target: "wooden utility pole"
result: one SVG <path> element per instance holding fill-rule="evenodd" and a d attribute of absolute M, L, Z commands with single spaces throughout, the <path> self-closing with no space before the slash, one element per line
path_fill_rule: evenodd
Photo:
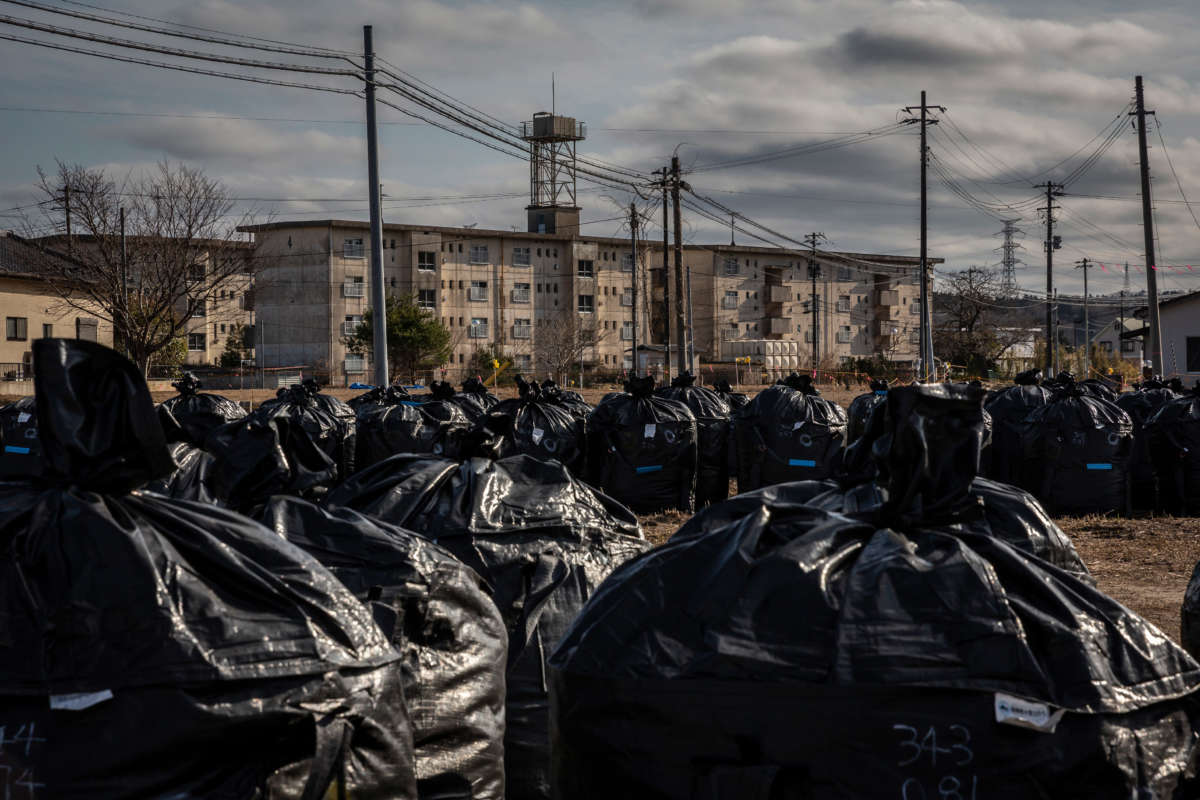
<path fill-rule="evenodd" d="M 932 109 L 947 111 L 945 107 L 927 105 L 926 92 L 922 89 L 920 107 L 906 107 L 905 111 L 909 113 L 919 110 L 920 118 L 909 118 L 906 123 L 920 123 L 920 196 L 921 200 L 920 219 L 920 300 L 921 304 L 920 327 L 921 334 L 920 353 L 922 375 L 927 382 L 936 379 L 932 339 L 932 312 L 930 270 L 927 251 L 928 236 L 927 171 L 928 164 L 927 127 L 934 124 L 938 124 L 938 120 L 928 118 L 928 111 Z"/>
<path fill-rule="evenodd" d="M 671 318 L 669 254 L 669 235 L 668 204 L 669 200 L 668 187 L 668 170 L 665 166 L 661 171 L 663 243 L 662 255 L 663 275 L 663 324 L 664 362 L 664 374 L 665 382 L 669 383 L 671 376 Z"/>
<path fill-rule="evenodd" d="M 681 376 L 687 369 L 687 358 L 685 345 L 687 338 L 684 303 L 684 292 L 681 213 L 680 206 L 680 164 L 678 156 L 673 156 L 671 166 L 672 181 L 671 186 L 673 209 L 675 252 L 674 264 L 676 335 L 678 353 L 677 362 L 677 371 Z"/>
<path fill-rule="evenodd" d="M 1052 306 L 1052 298 L 1056 295 L 1053 283 L 1053 252 L 1061 246 L 1061 238 L 1053 235 L 1054 217 L 1053 212 L 1058 207 L 1054 205 L 1054 198 L 1061 196 L 1064 188 L 1061 184 L 1049 182 L 1036 186 L 1046 190 L 1046 207 L 1037 209 L 1046 213 L 1046 238 L 1044 244 L 1046 256 L 1046 296 L 1045 305 L 1047 346 L 1046 351 L 1045 369 L 1048 377 L 1052 377 L 1056 350 L 1056 342 Z"/>
<path fill-rule="evenodd" d="M 1136 110 L 1130 114 L 1137 117 L 1137 125 L 1140 165 L 1140 171 L 1146 265 L 1148 316 L 1147 342 L 1151 364 L 1155 375 L 1164 375 L 1164 367 L 1156 273 L 1157 268 L 1155 250 L 1150 177 L 1146 131 L 1146 115 L 1153 115 L 1155 111 L 1145 111 L 1143 80 L 1141 75 L 1135 77 Z"/>
<path fill-rule="evenodd" d="M 383 248 L 375 96 L 375 78 L 372 27 L 368 25 L 363 28 L 364 40 L 364 69 L 367 131 L 368 180 L 370 218 L 370 259 L 371 307 L 373 319 L 373 349 L 375 384 L 383 387 L 391 383 L 388 367 L 386 293 L 383 259 Z"/>
<path fill-rule="evenodd" d="M 631 346 L 632 358 L 632 365 L 631 376 L 636 377 L 638 373 L 637 351 L 638 337 L 638 276 L 637 239 L 638 217 L 635 203 L 631 201 L 630 206 L 632 277 L 631 285 L 632 291 L 632 321 L 633 333 Z"/>
<path fill-rule="evenodd" d="M 1076 265 L 1076 269 L 1083 269 L 1084 283 L 1084 348 L 1083 367 L 1084 379 L 1090 376 L 1090 335 L 1089 312 L 1088 271 L 1093 265 L 1085 256 Z"/>

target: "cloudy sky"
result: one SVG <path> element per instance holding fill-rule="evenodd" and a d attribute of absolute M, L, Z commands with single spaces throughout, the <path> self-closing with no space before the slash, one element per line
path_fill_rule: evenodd
<path fill-rule="evenodd" d="M 56 8 L 89 13 L 125 12 L 180 24 L 335 49 L 360 50 L 362 23 L 374 24 L 377 51 L 398 68 L 504 122 L 514 124 L 551 105 L 551 72 L 556 76 L 558 109 L 589 124 L 580 154 L 643 173 L 659 168 L 677 147 L 693 188 L 791 237 L 822 230 L 835 249 L 917 255 L 919 159 L 915 126 L 844 147 L 786 154 L 787 149 L 894 125 L 925 88 L 931 102 L 949 109 L 931 133 L 930 250 L 952 269 L 997 263 L 1001 218 L 1019 216 L 1026 238 L 1018 281 L 1032 290 L 1044 286 L 1043 230 L 1032 183 L 1067 178 L 1098 147 L 1102 131 L 1120 129 L 1110 149 L 1071 183 L 1062 203 L 1059 285 L 1078 290 L 1077 259 L 1087 256 L 1113 271 L 1093 271 L 1093 292 L 1117 291 L 1123 282 L 1114 265 L 1130 261 L 1133 287 L 1144 284 L 1136 136 L 1125 114 L 1139 73 L 1161 128 L 1150 127 L 1158 233 L 1161 282 L 1168 289 L 1200 289 L 1200 227 L 1182 201 L 1171 166 L 1188 198 L 1200 201 L 1200 54 L 1189 38 L 1197 17 L 1190 0 L 1152 0 L 1139 4 L 1100 0 L 641 0 L 526 2 L 319 0 L 93 0 L 98 5 L 39 0 Z M 363 102 L 356 97 L 180 73 L 0 40 L 0 108 L 6 136 L 0 171 L 0 227 L 20 227 L 13 208 L 35 202 L 36 167 L 62 159 L 124 174 L 166 159 L 199 165 L 260 212 L 278 219 L 366 218 Z M 523 225 L 529 172 L 522 162 L 381 107 L 382 177 L 389 221 L 505 228 Z M 0 15 L 119 37 L 272 61 L 335 63 L 171 39 L 0 2 Z M 580 182 L 586 233 L 625 235 L 616 214 L 628 195 Z M 699 242 L 728 242 L 729 229 L 685 211 L 687 238 Z M 352 79 L 211 65 L 215 68 L 352 89 Z M 112 51 L 97 45 L 3 24 L 0 33 Z M 738 167 L 713 165 L 762 156 Z M 128 54 L 194 65 L 161 55 Z"/>

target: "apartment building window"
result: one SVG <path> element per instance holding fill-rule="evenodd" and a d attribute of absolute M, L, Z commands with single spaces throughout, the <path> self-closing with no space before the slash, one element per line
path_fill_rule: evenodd
<path fill-rule="evenodd" d="M 488 285 L 486 281 L 472 281 L 469 291 L 469 300 L 479 302 L 488 300 L 488 296 L 487 289 Z"/>
<path fill-rule="evenodd" d="M 189 351 L 202 351 L 206 350 L 206 333 L 189 333 L 187 337 L 187 347 Z"/>
<path fill-rule="evenodd" d="M 633 339 L 634 327 L 632 321 L 624 321 L 622 324 L 621 335 L 621 339 L 625 341 L 630 341 Z"/>
<path fill-rule="evenodd" d="M 537 251 L 537 256 L 540 258 L 542 255 L 542 248 L 538 247 L 536 253 Z"/>
<path fill-rule="evenodd" d="M 419 308 L 432 310 L 436 308 L 436 289 L 418 289 L 418 306 Z"/>
<path fill-rule="evenodd" d="M 620 302 L 620 305 L 628 307 L 633 307 L 633 293 L 632 288 L 627 288 L 622 291 Z"/>
<path fill-rule="evenodd" d="M 514 266 L 520 266 L 527 267 L 531 265 L 531 249 L 528 247 L 514 247 L 513 252 L 512 262 Z"/>
<path fill-rule="evenodd" d="M 352 259 L 361 259 L 365 257 L 365 252 L 362 238 L 347 238 L 343 240 L 343 258 Z"/>
<path fill-rule="evenodd" d="M 839 266 L 837 272 L 837 280 L 842 281 L 849 281 L 853 280 L 851 269 L 849 267 Z"/>
<path fill-rule="evenodd" d="M 920 303 L 918 299 L 914 299 L 912 303 L 909 306 L 911 315 L 920 315 Z"/>
<path fill-rule="evenodd" d="M 516 368 L 520 370 L 529 370 L 532 366 L 532 356 L 529 354 L 517 354 L 513 356 L 513 363 Z"/>
<path fill-rule="evenodd" d="M 1101 350 L 1107 354 L 1111 354 L 1113 351 L 1113 343 L 1110 341 L 1101 341 Z"/>
<path fill-rule="evenodd" d="M 359 325 L 363 319 L 361 315 L 346 315 L 342 324 L 342 336 L 354 336 Z"/>
<path fill-rule="evenodd" d="M 512 290 L 512 303 L 530 303 L 530 283 L 515 283 Z"/>
<path fill-rule="evenodd" d="M 847 295 L 839 295 L 837 303 L 837 312 L 849 312 L 851 307 L 851 297 Z"/>
<path fill-rule="evenodd" d="M 344 371 L 347 373 L 361 373 L 366 371 L 367 363 L 364 356 L 355 354 L 347 354 L 344 361 Z"/>
<path fill-rule="evenodd" d="M 633 272 L 633 255 L 630 253 L 626 253 L 621 256 L 621 263 L 620 270 L 627 272 Z"/>
<path fill-rule="evenodd" d="M 735 275 L 739 274 L 739 264 L 737 258 L 726 258 L 724 262 L 724 270 L 726 275 Z"/>
<path fill-rule="evenodd" d="M 909 334 L 909 342 L 912 344 L 920 344 L 920 330 L 912 330 Z"/>
<path fill-rule="evenodd" d="M 852 341 L 853 335 L 851 327 L 846 325 L 840 327 L 836 334 L 836 341 L 839 343 L 849 343 Z"/>
<path fill-rule="evenodd" d="M 27 340 L 27 318 L 21 317 L 6 317 L 6 339 L 10 341 L 23 341 Z"/>
<path fill-rule="evenodd" d="M 469 254 L 469 264 L 489 264 L 488 245 L 472 245 Z"/>
<path fill-rule="evenodd" d="M 198 283 L 205 281 L 206 271 L 204 264 L 193 264 L 188 269 L 188 275 L 187 280 L 191 282 Z"/>
<path fill-rule="evenodd" d="M 343 297 L 356 297 L 360 298 L 365 296 L 365 285 L 363 276 L 348 276 L 343 285 Z"/>
<path fill-rule="evenodd" d="M 437 253 L 433 251 L 418 251 L 418 262 L 417 266 L 419 271 L 436 271 L 437 261 Z"/>
<path fill-rule="evenodd" d="M 207 307 L 206 300 L 202 299 L 194 299 L 190 301 L 191 316 L 196 317 L 205 317 L 207 312 Z"/>
<path fill-rule="evenodd" d="M 811 344 L 813 341 L 813 334 L 812 330 L 804 330 L 804 341 Z"/>
<path fill-rule="evenodd" d="M 543 284 L 539 283 L 537 285 L 537 293 L 542 293 L 543 291 Z"/>
<path fill-rule="evenodd" d="M 588 295 L 580 294 L 578 297 L 578 309 L 579 313 L 593 313 L 594 309 L 594 295 Z"/>
<path fill-rule="evenodd" d="M 1133 340 L 1123 340 L 1121 343 L 1121 352 L 1136 352 L 1136 345 L 1137 343 Z"/>
<path fill-rule="evenodd" d="M 53 338 L 53 324 L 43 324 L 43 329 L 42 338 Z"/>
<path fill-rule="evenodd" d="M 609 260 L 609 254 L 607 251 L 602 253 L 602 258 L 605 262 Z"/>
<path fill-rule="evenodd" d="M 593 278 L 595 273 L 593 260 L 586 260 L 582 259 L 578 261 L 578 275 L 581 277 Z"/>
<path fill-rule="evenodd" d="M 468 337 L 474 339 L 484 339 L 488 338 L 488 318 L 472 318 L 468 333 Z"/>
<path fill-rule="evenodd" d="M 722 306 L 724 309 L 731 310 L 737 309 L 738 305 L 738 291 L 726 291 L 724 295 Z"/>
<path fill-rule="evenodd" d="M 519 318 L 514 320 L 512 335 L 514 339 L 530 339 L 532 327 L 530 319 Z"/>

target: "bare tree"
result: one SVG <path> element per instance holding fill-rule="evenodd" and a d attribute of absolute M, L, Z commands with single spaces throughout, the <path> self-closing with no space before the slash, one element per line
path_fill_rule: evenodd
<path fill-rule="evenodd" d="M 55 231 L 65 231 L 68 208 L 72 234 L 45 238 L 40 241 L 74 257 L 71 265 L 46 257 L 40 271 L 65 304 L 111 323 L 117 343 L 145 373 L 157 355 L 186 333 L 189 320 L 215 304 L 219 293 L 251 269 L 250 248 L 234 239 L 237 227 L 251 222 L 249 213 L 241 218 L 230 215 L 234 202 L 225 187 L 196 168 L 162 162 L 147 175 L 126 175 L 116 181 L 103 170 L 59 162 L 53 175 L 38 169 L 44 219 Z M 122 252 L 121 209 L 125 209 L 126 246 Z"/>
<path fill-rule="evenodd" d="M 965 367 L 971 372 L 979 374 L 994 367 L 996 361 L 1025 337 L 1024 329 L 1006 320 L 1004 303 L 1000 298 L 1000 276 L 998 270 L 972 267 L 953 274 L 947 278 L 945 288 L 935 295 L 935 308 L 938 318 L 934 327 L 934 351 L 952 363 Z"/>
<path fill-rule="evenodd" d="M 599 328 L 593 315 L 580 315 L 565 311 L 557 317 L 548 320 L 535 331 L 534 358 L 535 369 L 549 374 L 559 383 L 565 385 L 568 377 L 591 350 L 606 340 L 610 332 Z"/>

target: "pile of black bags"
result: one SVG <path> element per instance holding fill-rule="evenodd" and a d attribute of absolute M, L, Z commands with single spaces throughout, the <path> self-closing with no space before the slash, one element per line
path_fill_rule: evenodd
<path fill-rule="evenodd" d="M 873 444 L 878 478 L 859 493 L 872 499 L 840 514 L 810 506 L 805 484 L 771 486 L 696 514 L 668 543 L 619 567 L 589 601 L 552 658 L 556 796 L 576 800 L 619 797 L 692 798 L 971 798 L 975 800 L 1058 798 L 1183 800 L 1200 796 L 1200 665 L 1154 627 L 1077 577 L 978 526 L 988 513 L 1002 526 L 1020 527 L 987 495 L 971 490 L 984 434 L 981 389 L 932 385 L 890 390 L 884 430 Z"/>
<path fill-rule="evenodd" d="M 1021 440 L 1024 429 L 1024 421 L 1031 411 L 1047 404 L 1054 393 L 1040 384 L 1041 376 L 1039 370 L 1031 370 L 1017 375 L 1014 385 L 993 393 L 989 393 L 984 409 L 991 415 L 993 426 L 993 436 L 987 476 L 999 482 L 1031 488 L 1030 484 L 1023 479 L 1023 460 Z"/>
<path fill-rule="evenodd" d="M 684 403 L 696 418 L 697 432 L 697 469 L 695 502 L 698 508 L 726 499 L 729 493 L 730 471 L 729 449 L 731 444 L 731 408 L 721 395 L 710 389 L 694 385 L 694 378 L 688 371 L 673 379 L 669 387 L 661 387 L 655 392 L 658 396 Z"/>
<path fill-rule="evenodd" d="M 1164 402 L 1145 425 L 1151 453 L 1156 463 L 1163 508 L 1170 513 L 1200 517 L 1200 380 L 1194 387 L 1181 395 Z"/>
<path fill-rule="evenodd" d="M 738 491 L 743 492 L 774 484 L 802 480 L 816 480 L 831 476 L 839 465 L 846 436 L 847 416 L 841 407 L 821 397 L 809 376 L 793 374 L 779 383 L 762 391 L 733 415 L 738 464 Z"/>
<path fill-rule="evenodd" d="M 11 791 L 30 797 L 381 798 L 415 798 L 414 757 L 398 656 L 365 606 L 312 557 L 252 520 L 214 506 L 177 501 L 133 490 L 174 468 L 149 393 L 133 364 L 109 349 L 83 340 L 42 339 L 34 342 L 38 430 L 46 468 L 40 477 L 0 482 L 0 535 L 8 544 L 0 561 L 5 648 L 0 648 L 0 727 L 5 731 L 4 770 Z"/>
<path fill-rule="evenodd" d="M 682 402 L 655 395 L 653 377 L 635 378 L 626 381 L 625 392 L 608 394 L 596 407 L 588 419 L 588 472 L 591 482 L 638 513 L 647 513 L 668 509 L 690 511 L 694 508 L 697 466 L 697 421 L 691 410 Z"/>
<path fill-rule="evenodd" d="M 329 494 L 328 507 L 349 507 L 419 533 L 456 556 L 485 579 L 508 631 L 505 752 L 506 798 L 549 798 L 550 741 L 546 659 L 589 597 L 614 568 L 647 548 L 636 518 L 627 508 L 573 478 L 563 463 L 519 455 L 498 460 L 476 457 L 460 462 L 425 456 L 399 455 L 363 470 Z"/>
<path fill-rule="evenodd" d="M 247 413 L 239 404 L 222 396 L 199 392 L 203 384 L 189 371 L 171 385 L 178 391 L 178 395 L 159 404 L 156 410 L 168 442 L 182 442 L 201 448 L 212 430 L 245 417 Z"/>
<path fill-rule="evenodd" d="M 847 409 L 846 446 L 853 444 L 863 433 L 866 428 L 868 419 L 873 410 L 885 402 L 888 389 L 888 381 L 884 379 L 872 379 L 869 384 L 870 391 L 855 397 Z"/>
<path fill-rule="evenodd" d="M 1151 449 L 1150 433 L 1146 427 L 1147 422 L 1156 414 L 1161 407 L 1178 397 L 1177 393 L 1159 381 L 1146 381 L 1132 391 L 1121 394 L 1115 403 L 1129 415 L 1133 424 L 1133 444 L 1130 456 L 1129 470 L 1130 476 L 1130 500 L 1133 511 L 1152 511 L 1161 508 L 1164 497 L 1160 497 L 1159 480 Z"/>
<path fill-rule="evenodd" d="M 41 447 L 38 436 L 36 404 L 34 397 L 25 397 L 0 408 L 0 473 L 0 477 L 31 477 L 40 474 L 42 467 Z"/>
<path fill-rule="evenodd" d="M 361 470 L 398 453 L 426 453 L 457 459 L 464 445 L 464 438 L 472 424 L 459 404 L 449 402 L 422 402 L 412 397 L 401 387 L 394 385 L 371 391 L 349 402 L 356 414 L 356 433 L 355 468 Z"/>
<path fill-rule="evenodd" d="M 562 462 L 575 476 L 582 476 L 586 467 L 586 417 L 575 414 L 556 397 L 553 389 L 544 390 L 535 382 L 528 383 L 517 377 L 519 396 L 501 401 L 491 406 L 478 423 L 497 438 L 497 454 L 500 458 L 524 453 L 544 460 L 556 460 Z"/>

